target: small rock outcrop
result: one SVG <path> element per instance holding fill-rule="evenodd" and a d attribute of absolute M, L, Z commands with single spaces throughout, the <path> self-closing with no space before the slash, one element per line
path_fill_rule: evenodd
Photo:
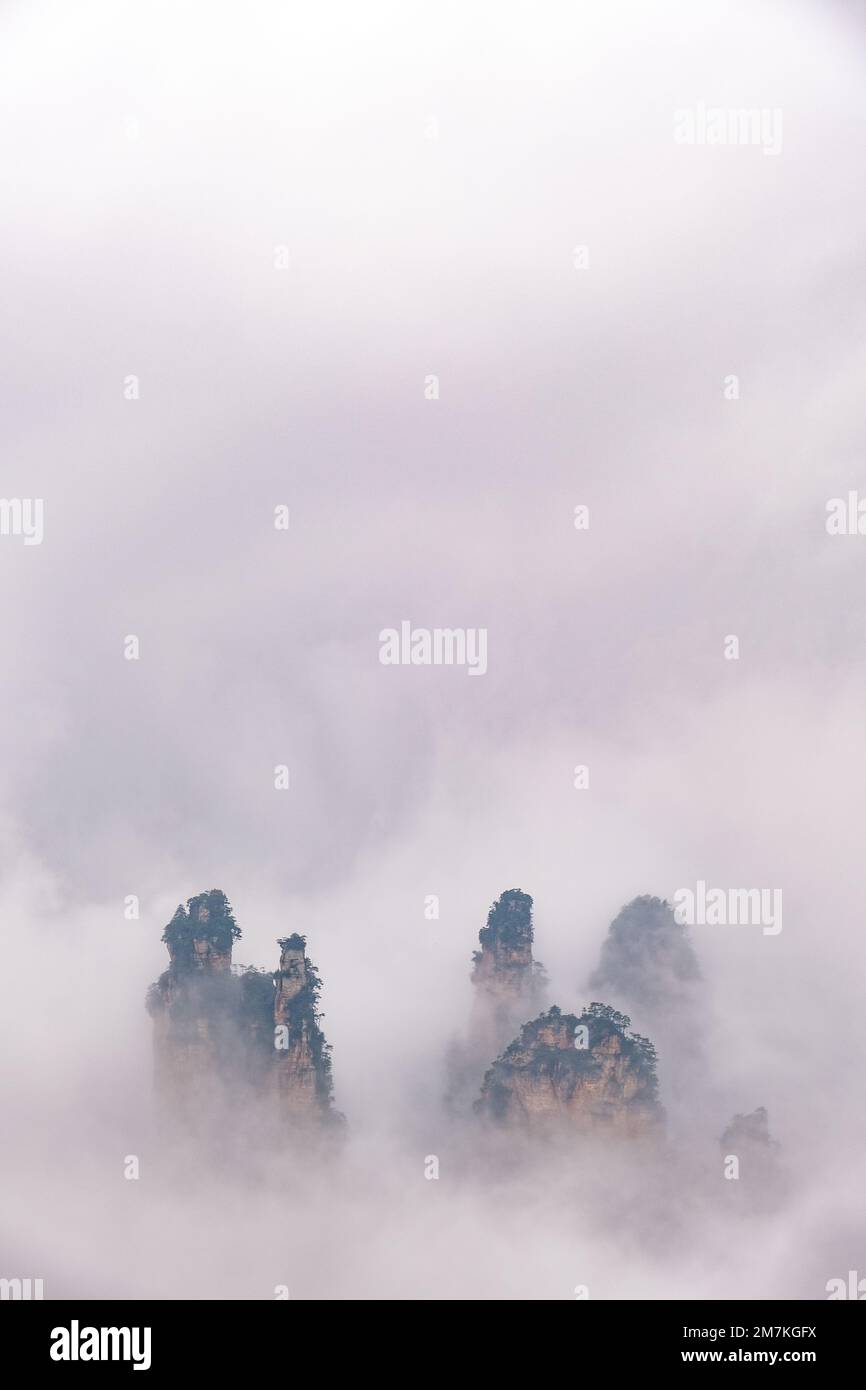
<path fill-rule="evenodd" d="M 769 1117 L 765 1107 L 758 1107 L 752 1113 L 735 1115 L 720 1138 L 720 1143 L 723 1148 L 734 1149 L 739 1146 L 754 1147 L 760 1150 L 774 1151 L 779 1148 L 778 1143 L 771 1138 L 769 1130 Z"/>
<path fill-rule="evenodd" d="M 781 1145 L 770 1136 L 768 1111 L 763 1107 L 758 1107 L 752 1113 L 735 1115 L 720 1137 L 719 1143 L 726 1158 L 735 1156 L 741 1164 L 741 1170 L 745 1176 L 752 1174 L 761 1180 L 777 1170 Z"/>
<path fill-rule="evenodd" d="M 255 1108 L 276 1127 L 299 1127 L 333 1118 L 330 1049 L 319 1026 L 318 999 L 321 980 L 306 954 L 306 939 L 298 934 L 280 940 L 280 966 L 276 972 L 232 965 L 232 947 L 241 935 L 224 892 L 212 889 L 179 906 L 163 935 L 169 954 L 170 966 L 148 992 L 147 1007 L 154 1021 L 155 1092 L 164 1112 L 193 1123 L 224 1117 L 227 1109 Z"/>
<path fill-rule="evenodd" d="M 762 1106 L 750 1113 L 734 1115 L 719 1140 L 727 1189 L 731 1197 L 751 1211 L 771 1210 L 784 1200 L 788 1184 L 788 1179 L 781 1162 L 781 1145 L 770 1136 L 768 1111 Z"/>
<path fill-rule="evenodd" d="M 663 1119 L 657 1096 L 656 1053 L 649 1040 L 629 1031 L 630 1019 L 605 1005 L 593 1002 L 580 1016 L 564 1014 L 555 1006 L 522 1027 L 520 1034 L 494 1063 L 486 1075 L 475 1111 L 496 1124 L 523 1128 L 535 1133 L 559 1130 L 638 1137 L 655 1132 Z"/>

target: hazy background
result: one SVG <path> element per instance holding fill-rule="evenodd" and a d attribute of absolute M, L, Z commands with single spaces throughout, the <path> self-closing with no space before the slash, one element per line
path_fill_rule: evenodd
<path fill-rule="evenodd" d="M 569 1297 L 580 1282 L 596 1297 L 823 1296 L 826 1279 L 866 1270 L 863 1155 L 866 538 L 826 535 L 826 500 L 865 485 L 862 135 L 866 121 L 862 4 L 417 4 L 13 4 L 0 7 L 3 496 L 45 498 L 44 544 L 0 537 L 3 1112 L 2 1275 L 45 1278 L 46 1296 L 269 1297 L 280 1282 L 296 1297 Z M 714 1073 L 661 1171 L 578 1156 L 551 1181 L 513 1178 L 504 1193 L 445 1125 L 439 1105 L 446 1045 L 469 1013 L 468 957 L 492 899 L 511 886 L 535 895 L 537 948 L 560 1006 L 579 1009 L 609 920 L 637 892 L 668 895 L 702 877 L 714 885 L 782 887 L 785 930 L 695 928 L 710 995 L 705 1042 Z M 276 966 L 276 936 L 301 930 L 324 979 L 324 1022 L 351 1141 L 338 1175 L 287 1168 L 266 1185 L 158 1181 L 144 988 L 167 964 L 158 936 L 178 901 L 214 886 L 226 890 L 244 933 L 236 960 Z M 732 1113 L 765 1104 L 793 1178 L 789 1204 L 753 1227 L 730 1215 L 716 1141 Z M 378 630 L 401 623 L 489 629 L 488 672 L 380 666 Z M 673 111 L 698 104 L 783 110 L 783 152 L 676 145 Z M 291 767 L 291 791 L 274 791 L 274 765 Z M 122 1178 L 128 1153 L 141 1156 L 140 1182 Z M 590 765 L 590 790 L 573 790 L 576 763 Z M 141 660 L 123 660 L 125 635 L 140 637 Z M 590 506 L 590 531 L 573 530 L 577 504 Z M 441 896 L 440 920 L 424 919 L 426 894 Z M 288 533 L 272 526 L 279 503 L 292 509 Z M 440 1155 L 440 1181 L 423 1180 L 429 1153 Z M 123 898 L 135 893 L 142 919 L 124 920 Z M 727 374 L 740 376 L 740 400 L 723 398 Z M 123 398 L 127 375 L 140 377 L 140 400 Z M 574 269 L 574 246 L 589 246 L 589 269 Z M 441 399 L 425 400 L 424 378 L 436 373 Z M 722 659 L 733 632 L 741 660 Z"/>

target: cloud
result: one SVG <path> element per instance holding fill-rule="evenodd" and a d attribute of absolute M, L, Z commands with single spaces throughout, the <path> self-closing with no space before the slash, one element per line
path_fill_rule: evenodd
<path fill-rule="evenodd" d="M 860 809 L 863 753 L 859 538 L 827 536 L 825 502 L 863 484 L 862 308 L 850 289 L 866 229 L 866 198 L 853 176 L 849 134 L 863 121 L 863 74 L 843 7 L 670 3 L 657 7 L 482 9 L 339 5 L 316 15 L 268 3 L 241 17 L 234 6 L 6 6 L 0 24 L 0 144 L 13 204 L 4 253 L 9 288 L 0 367 L 9 393 L 3 495 L 44 499 L 44 543 L 0 537 L 6 717 L 0 726 L 5 883 L 3 1048 L 16 1062 L 4 1086 L 12 1130 L 2 1215 L 9 1250 L 57 1293 L 262 1296 L 287 1281 L 303 1296 L 568 1297 L 580 1282 L 607 1296 L 814 1296 L 857 1261 L 853 1175 L 863 1139 L 851 1059 L 863 1052 Z M 703 1028 L 713 1076 L 690 1100 L 681 1158 L 614 1168 L 602 1198 L 579 1156 L 544 1186 L 511 1173 L 509 1216 L 439 1107 L 447 1041 L 467 1018 L 469 957 L 490 901 L 517 882 L 535 897 L 537 948 L 561 1008 L 579 1009 L 609 921 L 635 895 L 697 882 L 783 888 L 785 931 L 694 929 L 708 1000 Z M 151 1127 L 145 987 L 164 965 L 159 934 L 177 902 L 215 885 L 229 893 L 245 935 L 237 958 L 275 965 L 275 937 L 300 929 L 322 974 L 337 1093 L 352 1136 L 339 1180 L 315 1182 L 268 1232 L 291 1179 L 276 1173 L 258 1197 L 216 1175 L 182 1196 Z M 728 1238 L 716 1138 L 732 1115 L 764 1104 L 792 1175 L 791 1204 L 764 1229 L 763 1255 Z M 407 618 L 416 626 L 487 629 L 488 673 L 379 665 L 378 632 Z M 697 104 L 783 110 L 783 152 L 676 145 L 673 112 Z M 142 1149 L 142 1180 L 122 1181 L 122 1155 Z M 424 1181 L 423 1155 L 443 1150 L 442 1178 Z M 123 897 L 140 895 L 141 921 L 123 920 Z M 140 661 L 123 660 L 126 635 L 140 637 Z M 723 659 L 726 635 L 740 636 L 740 660 Z M 276 765 L 290 767 L 290 791 L 274 790 Z M 589 766 L 589 790 L 573 788 L 574 765 Z M 429 893 L 442 899 L 438 922 L 422 914 Z M 291 508 L 288 532 L 272 525 L 278 504 Z M 206 1250 L 195 1233 L 216 1202 Z M 577 504 L 590 507 L 588 531 L 572 526 Z M 628 1229 L 610 1246 L 617 1211 Z"/>

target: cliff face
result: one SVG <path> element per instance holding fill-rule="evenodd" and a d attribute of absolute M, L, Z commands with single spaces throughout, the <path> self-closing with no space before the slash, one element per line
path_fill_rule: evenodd
<path fill-rule="evenodd" d="M 635 1137 L 653 1133 L 663 1120 L 657 1097 L 654 1050 L 647 1039 L 625 1032 L 631 1020 L 602 1004 L 593 1004 L 580 1016 L 562 1013 L 556 1006 L 523 1027 L 518 1038 L 510 1044 L 486 1074 L 476 1111 L 495 1123 L 548 1133 L 557 1130 L 604 1133 Z"/>
<path fill-rule="evenodd" d="M 232 966 L 232 944 L 241 935 L 224 894 L 215 890 L 189 900 L 186 909 L 179 907 L 164 934 L 170 960 L 169 968 L 148 991 L 147 1006 L 154 1020 L 155 1079 L 158 1098 L 164 1110 L 195 1124 L 210 1117 L 224 1120 L 226 1110 L 256 1106 L 274 1125 L 321 1121 L 332 1117 L 330 1050 L 319 1027 L 317 1005 L 320 980 L 306 954 L 304 937 L 295 935 L 280 941 L 280 968 L 275 972 Z"/>

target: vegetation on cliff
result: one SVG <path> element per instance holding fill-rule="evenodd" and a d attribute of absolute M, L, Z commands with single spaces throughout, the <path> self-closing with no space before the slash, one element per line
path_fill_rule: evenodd
<path fill-rule="evenodd" d="M 181 965 L 191 963 L 194 955 L 193 942 L 197 940 L 209 942 L 217 951 L 230 952 L 233 943 L 241 937 L 241 931 L 236 922 L 228 898 L 221 890 L 214 889 L 189 899 L 185 908 L 181 903 L 163 932 L 162 939 L 170 949 L 174 961 Z"/>
<path fill-rule="evenodd" d="M 287 1020 L 289 1049 L 306 1037 L 315 1069 L 317 1097 L 323 1108 L 329 1108 L 333 1102 L 332 1047 L 327 1042 L 320 1025 L 324 1015 L 318 1008 L 322 983 L 318 970 L 306 956 L 306 936 L 294 932 L 291 936 L 277 940 L 282 951 L 300 951 L 304 957 L 304 983 L 300 990 L 287 1002 Z M 280 970 L 273 973 L 273 981 L 277 981 L 287 973 Z"/>
<path fill-rule="evenodd" d="M 593 1002 L 579 1015 L 562 1012 L 556 1005 L 524 1025 L 517 1037 L 487 1071 L 475 1109 L 499 1120 L 510 1118 L 517 1110 L 539 1116 L 572 1112 L 586 1117 L 620 1121 L 638 1112 L 649 1121 L 658 1113 L 657 1051 L 649 1039 L 629 1030 L 631 1019 L 604 1003 Z"/>
<path fill-rule="evenodd" d="M 231 1081 L 255 1092 L 265 1087 L 269 1076 L 273 1079 L 282 1065 L 288 1070 L 279 1073 L 292 1091 L 295 1076 L 304 1077 L 315 1092 L 315 1104 L 321 1112 L 330 1112 L 333 1092 L 331 1050 L 321 1029 L 318 1003 L 322 982 L 314 965 L 306 957 L 306 937 L 295 933 L 278 941 L 287 968 L 274 971 L 231 965 L 231 948 L 241 935 L 226 895 L 218 889 L 189 898 L 186 907 L 179 906 L 163 933 L 172 964 L 147 991 L 146 1007 L 156 1022 L 164 1074 L 187 1068 L 189 1049 L 201 1054 L 201 1068 L 209 1068 L 224 1083 Z"/>
<path fill-rule="evenodd" d="M 533 897 L 517 889 L 505 891 L 489 910 L 486 925 L 479 931 L 479 941 L 482 948 L 498 943 L 515 948 L 530 947 L 533 939 L 532 909 Z M 476 951 L 475 959 L 481 954 Z"/>
<path fill-rule="evenodd" d="M 546 983 L 546 974 L 543 965 L 532 957 L 534 931 L 532 914 L 533 898 L 519 889 L 505 890 L 489 909 L 485 926 L 480 929 L 478 937 L 481 949 L 472 953 L 473 969 L 472 978 L 475 983 L 483 982 L 488 988 L 512 991 L 516 988 L 533 994 L 533 999 L 523 1000 L 537 1005 L 541 1003 L 540 991 Z"/>

